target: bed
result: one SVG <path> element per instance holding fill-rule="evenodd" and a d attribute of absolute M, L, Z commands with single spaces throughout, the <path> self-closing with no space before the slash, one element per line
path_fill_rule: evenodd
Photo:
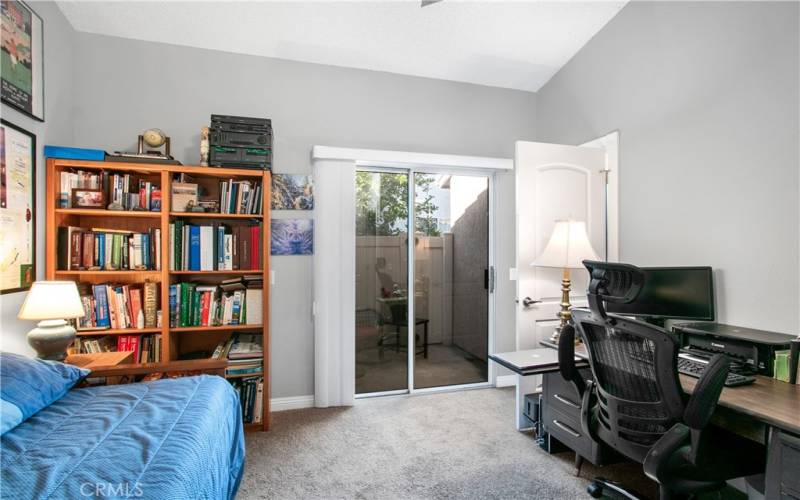
<path fill-rule="evenodd" d="M 84 498 L 234 499 L 242 476 L 245 452 L 241 411 L 236 393 L 224 379 L 214 376 L 202 375 L 143 383 L 73 389 L 8 432 L 0 438 L 2 474 L 1 498 Z"/>

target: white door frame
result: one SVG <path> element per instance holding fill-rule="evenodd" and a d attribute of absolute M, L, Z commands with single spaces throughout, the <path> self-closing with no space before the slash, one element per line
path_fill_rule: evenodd
<path fill-rule="evenodd" d="M 494 218 L 496 199 L 494 191 L 494 172 L 513 170 L 513 159 L 361 149 L 314 146 L 312 150 L 312 161 L 334 168 L 338 165 L 348 165 L 352 168 L 394 168 L 408 170 L 411 174 L 415 169 L 430 172 L 443 170 L 460 175 L 476 174 L 481 173 L 490 177 L 490 246 L 489 251 L 490 265 L 494 265 L 496 252 L 495 245 L 495 224 Z M 337 393 L 332 395 L 324 380 L 329 376 L 340 375 L 348 370 L 343 367 L 347 364 L 355 365 L 355 352 L 347 352 L 334 346 L 353 346 L 355 332 L 318 325 L 318 319 L 328 317 L 330 312 L 318 310 L 332 304 L 323 297 L 343 292 L 337 286 L 314 286 L 315 336 L 315 374 L 315 398 L 317 406 L 328 406 L 331 400 L 336 405 L 351 405 L 355 392 L 355 378 L 348 382 L 350 386 L 337 389 Z M 407 392 L 411 394 L 489 386 L 494 378 L 495 364 L 488 363 L 488 383 L 414 390 L 411 382 Z M 495 293 L 489 296 L 489 353 L 494 353 Z M 351 253 L 340 257 L 354 262 L 346 262 L 338 269 L 354 269 L 355 247 Z M 352 276 L 340 276 L 338 281 L 355 284 L 354 271 Z M 410 349 L 409 381 L 413 380 L 413 351 Z M 331 269 L 326 260 L 326 266 L 315 265 L 315 274 Z M 413 321 L 413 304 L 408 318 Z M 414 333 L 413 327 L 408 329 L 410 338 Z M 315 258 L 315 264 L 322 264 L 322 259 Z M 413 293 L 413 279 L 410 285 L 409 294 Z M 355 294 L 355 285 L 349 293 Z M 410 264 L 413 274 L 413 258 Z M 348 201 L 355 205 L 355 199 Z M 332 280 L 325 280 L 329 285 Z"/>
<path fill-rule="evenodd" d="M 619 177 L 620 173 L 619 150 L 620 132 L 616 130 L 605 135 L 581 144 L 578 147 L 599 147 L 605 149 L 606 153 L 607 190 L 606 217 L 607 246 L 606 250 L 607 260 L 613 262 L 619 262 Z"/>

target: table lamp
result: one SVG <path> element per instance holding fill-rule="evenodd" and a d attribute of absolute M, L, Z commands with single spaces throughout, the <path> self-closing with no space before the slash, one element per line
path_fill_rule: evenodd
<path fill-rule="evenodd" d="M 560 323 L 550 340 L 553 342 L 557 342 L 561 332 L 571 318 L 569 295 L 571 286 L 570 269 L 578 269 L 583 268 L 582 260 L 601 260 L 592 247 L 587 234 L 585 221 L 557 220 L 548 244 L 542 252 L 531 265 L 538 267 L 563 268 L 562 287 L 562 296 L 560 305 L 561 309 L 558 314 Z"/>
<path fill-rule="evenodd" d="M 76 332 L 74 327 L 68 323 L 66 319 L 80 318 L 85 314 L 77 288 L 73 281 L 36 281 L 32 285 L 18 314 L 18 319 L 29 320 L 39 320 L 37 327 L 31 330 L 27 336 L 29 344 L 37 351 L 38 357 L 42 359 L 62 361 L 66 356 L 66 350 L 75 338 Z"/>

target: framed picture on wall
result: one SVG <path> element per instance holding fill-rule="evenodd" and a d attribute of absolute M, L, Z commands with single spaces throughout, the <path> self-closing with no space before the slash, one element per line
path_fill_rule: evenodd
<path fill-rule="evenodd" d="M 2 102 L 39 121 L 44 121 L 43 36 L 43 20 L 26 4 L 17 0 L 2 0 L 2 15 L 0 19 L 2 30 L 2 47 L 0 47 L 0 95 Z"/>
<path fill-rule="evenodd" d="M 313 255 L 313 219 L 271 219 L 271 255 Z"/>
<path fill-rule="evenodd" d="M 273 174 L 272 179 L 271 206 L 272 210 L 313 210 L 313 185 L 311 175 Z"/>
<path fill-rule="evenodd" d="M 36 137 L 31 133 L 4 120 L 0 120 L 0 293 L 12 293 L 29 289 L 36 276 L 35 262 L 36 234 L 35 210 L 36 194 L 35 180 L 36 176 Z"/>

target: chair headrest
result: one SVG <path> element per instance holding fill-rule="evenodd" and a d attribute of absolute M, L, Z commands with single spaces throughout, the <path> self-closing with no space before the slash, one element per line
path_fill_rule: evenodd
<path fill-rule="evenodd" d="M 590 273 L 590 280 L 587 293 L 590 309 L 595 317 L 605 319 L 606 315 L 603 302 L 624 303 L 633 302 L 639 294 L 644 284 L 644 274 L 642 270 L 635 266 L 627 264 L 584 260 L 583 264 Z"/>

